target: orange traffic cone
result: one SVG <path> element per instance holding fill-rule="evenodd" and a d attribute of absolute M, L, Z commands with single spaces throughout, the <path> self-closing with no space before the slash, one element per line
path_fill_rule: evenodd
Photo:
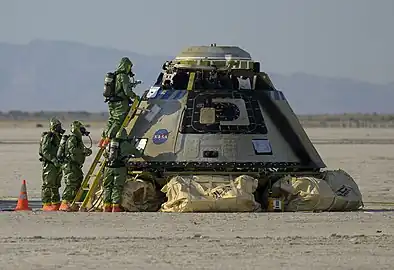
<path fill-rule="evenodd" d="M 26 186 L 26 180 L 24 180 L 23 179 L 22 184 L 19 197 L 16 208 L 15 207 L 14 211 L 29 211 L 33 210 L 29 207 L 28 202 L 28 200 Z"/>

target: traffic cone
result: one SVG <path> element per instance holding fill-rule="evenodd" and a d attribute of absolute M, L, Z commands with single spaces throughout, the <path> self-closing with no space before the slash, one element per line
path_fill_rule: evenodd
<path fill-rule="evenodd" d="M 16 208 L 15 207 L 14 211 L 29 211 L 33 210 L 29 207 L 28 202 L 28 200 L 26 186 L 26 180 L 23 180 L 22 183 L 21 189 Z"/>

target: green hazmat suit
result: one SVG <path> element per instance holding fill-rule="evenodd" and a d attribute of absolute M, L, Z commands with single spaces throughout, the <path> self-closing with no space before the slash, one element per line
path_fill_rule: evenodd
<path fill-rule="evenodd" d="M 85 147 L 82 140 L 82 135 L 83 135 L 81 131 L 84 127 L 82 123 L 78 121 L 74 121 L 71 125 L 71 133 L 66 142 L 64 151 L 65 153 L 65 158 L 64 162 L 62 166 L 64 182 L 65 182 L 65 188 L 62 195 L 62 203 L 70 203 L 74 199 L 76 194 L 81 186 L 83 179 L 83 172 L 82 170 L 86 157 L 92 155 L 92 150 Z"/>
<path fill-rule="evenodd" d="M 133 65 L 128 57 L 123 57 L 120 62 L 115 72 L 117 76 L 116 75 L 115 93 L 115 97 L 112 101 L 108 101 L 108 107 L 109 117 L 108 122 L 105 129 L 103 130 L 102 137 L 111 139 L 114 138 L 117 133 L 121 127 L 129 111 L 130 107 L 130 99 L 136 98 L 138 96 L 132 91 L 133 85 L 130 81 L 129 74 L 131 74 L 131 69 Z"/>
<path fill-rule="evenodd" d="M 106 148 L 104 154 L 107 159 L 106 165 L 104 169 L 103 178 L 103 199 L 104 207 L 112 205 L 120 205 L 124 186 L 127 176 L 127 169 L 126 165 L 127 159 L 131 157 L 136 154 L 136 149 L 133 144 L 131 139 L 129 139 L 126 130 L 123 128 L 121 128 L 116 135 L 116 136 Z M 117 146 L 117 150 L 113 149 L 115 144 Z"/>
<path fill-rule="evenodd" d="M 61 165 L 56 157 L 57 152 L 60 142 L 62 133 L 65 133 L 61 126 L 61 122 L 55 118 L 50 118 L 50 127 L 49 132 L 44 132 L 41 138 L 39 150 L 40 160 L 42 164 L 42 189 L 41 193 L 42 203 L 45 205 L 57 204 L 60 203 L 60 198 L 59 189 L 61 185 L 62 172 Z"/>

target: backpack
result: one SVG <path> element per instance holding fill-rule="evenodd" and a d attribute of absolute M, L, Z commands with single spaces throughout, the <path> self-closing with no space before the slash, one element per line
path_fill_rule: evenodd
<path fill-rule="evenodd" d="M 44 138 L 47 134 L 48 135 L 51 137 L 52 140 L 53 134 L 54 136 L 53 132 L 50 131 L 46 131 L 42 133 L 39 146 L 39 156 L 40 156 L 39 160 L 42 161 L 43 161 L 42 146 Z"/>
<path fill-rule="evenodd" d="M 110 98 L 115 96 L 116 75 L 116 74 L 117 73 L 109 72 L 105 75 L 104 86 L 103 96 L 106 98 Z"/>
<path fill-rule="evenodd" d="M 71 135 L 63 135 L 61 139 L 57 153 L 57 158 L 60 162 L 64 162 L 65 156 L 65 149 L 67 141 L 70 136 Z"/>

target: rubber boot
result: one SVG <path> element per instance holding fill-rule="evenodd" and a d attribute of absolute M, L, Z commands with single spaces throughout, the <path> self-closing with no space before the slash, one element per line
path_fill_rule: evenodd
<path fill-rule="evenodd" d="M 60 207 L 61 204 L 59 203 L 52 203 L 52 211 L 58 211 Z"/>
<path fill-rule="evenodd" d="M 50 203 L 44 203 L 42 209 L 42 211 L 52 211 L 52 204 Z"/>
<path fill-rule="evenodd" d="M 112 212 L 112 205 L 110 204 L 104 204 L 103 208 L 103 212 Z"/>
<path fill-rule="evenodd" d="M 69 202 L 65 201 L 63 201 L 60 206 L 59 209 L 59 211 L 63 211 L 70 212 L 71 210 Z"/>
<path fill-rule="evenodd" d="M 112 207 L 112 212 L 123 212 L 123 210 L 119 204 L 113 204 Z"/>

